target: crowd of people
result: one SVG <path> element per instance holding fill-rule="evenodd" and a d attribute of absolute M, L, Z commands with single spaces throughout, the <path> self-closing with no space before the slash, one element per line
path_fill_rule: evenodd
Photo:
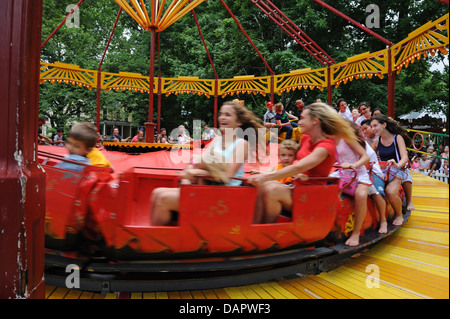
<path fill-rule="evenodd" d="M 411 169 L 418 172 L 425 173 L 431 177 L 436 172 L 441 173 L 445 175 L 449 175 L 449 145 L 440 145 L 439 150 L 433 148 L 432 146 L 427 149 L 427 153 L 434 155 L 432 156 L 428 155 L 425 153 L 418 153 L 414 154 L 411 160 Z"/>

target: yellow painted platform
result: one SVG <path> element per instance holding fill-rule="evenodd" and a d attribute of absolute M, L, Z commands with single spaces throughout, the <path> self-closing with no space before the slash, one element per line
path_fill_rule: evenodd
<path fill-rule="evenodd" d="M 46 286 L 46 298 L 51 299 L 205 299 L 406 299 L 449 299 L 449 193 L 448 185 L 424 175 L 413 173 L 413 202 L 416 208 L 407 223 L 394 234 L 363 254 L 340 267 L 329 272 L 315 276 L 301 277 L 293 279 L 280 279 L 251 285 L 208 290 L 144 293 L 112 293 L 105 295 Z"/>

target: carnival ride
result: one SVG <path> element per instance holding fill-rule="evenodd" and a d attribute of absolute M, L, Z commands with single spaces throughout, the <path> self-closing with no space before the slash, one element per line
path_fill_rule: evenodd
<path fill-rule="evenodd" d="M 293 190 L 294 205 L 291 217 L 280 216 L 276 223 L 253 225 L 252 220 L 257 189 L 251 186 L 231 187 L 195 185 L 182 185 L 179 218 L 177 226 L 152 226 L 150 222 L 150 193 L 156 187 L 178 187 L 183 164 L 173 162 L 168 154 L 183 151 L 178 149 L 144 153 L 109 151 L 104 153 L 115 169 L 86 166 L 82 174 L 54 167 L 59 161 L 66 161 L 63 151 L 54 147 L 39 146 L 39 161 L 46 171 L 47 189 L 45 230 L 46 234 L 46 282 L 57 286 L 65 284 L 67 264 L 75 264 L 81 269 L 81 289 L 106 292 L 113 291 L 151 291 L 210 288 L 229 285 L 250 283 L 300 272 L 315 274 L 373 245 L 396 230 L 399 226 L 389 226 L 387 234 L 378 234 L 377 229 L 379 214 L 371 199 L 368 199 L 368 209 L 360 246 L 348 248 L 343 242 L 352 230 L 353 199 L 346 197 L 342 198 L 337 179 L 325 178 L 322 185 L 303 185 L 297 181 Z M 448 38 L 448 14 L 415 30 L 404 40 L 396 44 L 390 43 L 387 49 L 372 53 L 367 52 L 337 64 L 269 1 L 251 1 L 325 66 L 316 70 L 307 69 L 292 71 L 288 74 L 276 75 L 272 71 L 269 77 L 240 76 L 230 79 L 207 80 L 189 77 L 170 78 L 154 77 L 155 33 L 163 30 L 203 1 L 172 1 L 171 10 L 163 12 L 155 0 L 150 2 L 151 15 L 140 3 L 115 0 L 120 6 L 118 17 L 123 9 L 145 29 L 152 33 L 150 77 L 129 73 L 112 74 L 101 71 L 101 62 L 97 71 L 85 70 L 73 65 L 58 63 L 41 63 L 41 83 L 46 81 L 70 83 L 97 89 L 98 98 L 100 90 L 133 90 L 158 95 L 158 122 L 153 124 L 153 98 L 149 98 L 149 120 L 146 124 L 148 138 L 142 147 L 153 147 L 154 127 L 160 128 L 160 116 L 161 94 L 202 94 L 215 97 L 215 120 L 218 97 L 237 93 L 273 95 L 288 90 L 314 88 L 327 89 L 330 101 L 332 88 L 357 78 L 388 75 L 392 94 L 394 73 L 423 56 L 438 51 L 447 54 Z M 389 112 L 393 113 L 393 96 L 389 97 Z M 99 100 L 97 100 L 97 126 L 99 123 Z M 238 22 L 225 3 L 221 1 L 239 26 Z M 410 213 L 404 210 L 404 220 L 408 219 Z M 388 204 L 387 215 L 392 216 L 392 210 Z M 194 147 L 191 152 L 201 151 L 201 147 Z"/>
<path fill-rule="evenodd" d="M 113 151 L 105 152 L 115 169 L 86 166 L 82 174 L 54 167 L 59 161 L 66 161 L 61 150 L 57 155 L 52 145 L 39 150 L 39 160 L 46 171 L 47 181 L 46 220 L 46 282 L 56 285 L 64 285 L 65 267 L 71 263 L 79 266 L 82 274 L 81 289 L 100 291 L 130 291 L 171 290 L 183 287 L 191 289 L 209 288 L 240 283 L 251 283 L 297 272 L 318 273 L 329 266 L 366 248 L 393 232 L 399 226 L 390 226 L 388 234 L 378 234 L 377 229 L 379 215 L 372 201 L 368 198 L 368 213 L 364 223 L 364 234 L 358 247 L 348 247 L 343 243 L 352 230 L 354 203 L 351 197 L 342 197 L 337 178 L 323 178 L 323 185 L 303 185 L 299 181 L 293 190 L 294 203 L 291 217 L 280 216 L 274 224 L 252 224 L 257 189 L 250 186 L 231 187 L 227 186 L 181 185 L 179 220 L 177 226 L 151 226 L 150 194 L 155 187 L 178 187 L 183 164 L 174 164 L 168 151 L 141 154 L 137 156 Z M 391 216 L 393 211 L 389 208 L 386 213 Z M 405 219 L 409 218 L 409 212 L 405 212 Z"/>
<path fill-rule="evenodd" d="M 410 33 L 407 38 L 397 43 L 393 43 L 386 39 L 320 0 L 313 0 L 384 43 L 388 48 L 374 52 L 365 52 L 337 63 L 301 29 L 269 0 L 251 0 L 253 4 L 321 64 L 322 68 L 314 69 L 309 68 L 290 71 L 285 74 L 275 74 L 224 0 L 220 1 L 265 65 L 271 76 L 238 75 L 233 78 L 223 79 L 219 78 L 209 52 L 194 10 L 203 0 L 189 1 L 174 0 L 164 6 L 164 2 L 160 4 L 156 0 L 149 1 L 149 6 L 144 6 L 142 2 L 116 0 L 120 8 L 97 71 L 84 69 L 77 65 L 56 62 L 52 63 L 41 62 L 40 82 L 63 83 L 85 87 L 90 90 L 96 89 L 97 95 L 96 123 L 99 130 L 100 122 L 100 92 L 127 90 L 149 94 L 149 110 L 146 139 L 147 143 L 154 142 L 154 129 L 160 130 L 161 105 L 163 96 L 183 94 L 196 94 L 214 98 L 214 127 L 217 127 L 218 98 L 239 94 L 254 94 L 269 95 L 273 103 L 275 94 L 297 90 L 317 89 L 327 91 L 327 102 L 331 105 L 333 87 L 360 79 L 376 77 L 383 78 L 386 74 L 388 78 L 388 115 L 394 118 L 395 75 L 423 57 L 434 56 L 438 50 L 444 55 L 448 54 L 449 34 L 449 15 L 447 14 L 418 28 Z M 155 56 L 160 57 L 159 47 L 156 43 L 157 35 L 190 11 L 192 12 L 215 76 L 214 80 L 183 75 L 173 78 L 162 77 L 160 71 L 155 78 Z M 123 9 L 144 29 L 151 33 L 150 63 L 149 76 L 128 72 L 111 73 L 102 71 L 102 65 L 118 20 Z M 41 48 L 46 44 L 74 11 L 76 6 L 42 44 Z M 157 94 L 157 122 L 153 122 L 154 105 L 153 97 Z M 77 5 L 81 5 L 84 0 L 80 0 Z"/>

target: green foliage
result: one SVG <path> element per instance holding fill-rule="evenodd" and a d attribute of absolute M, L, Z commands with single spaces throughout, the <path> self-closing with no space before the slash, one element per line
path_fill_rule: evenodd
<path fill-rule="evenodd" d="M 71 63 L 87 69 L 97 70 L 119 9 L 117 4 L 110 0 L 84 1 L 80 7 L 80 28 L 68 28 L 65 24 L 41 50 L 41 61 Z M 218 76 L 223 79 L 241 75 L 268 76 L 270 72 L 223 6 L 220 1 L 206 1 L 196 8 L 195 12 Z M 386 47 L 384 43 L 354 26 L 345 20 L 311 0 L 273 0 L 272 2 L 337 62 L 367 51 L 375 52 Z M 280 74 L 303 68 L 318 68 L 323 66 L 254 5 L 249 1 L 227 0 L 227 4 L 274 72 Z M 162 77 L 193 76 L 210 79 L 215 76 L 202 42 L 193 16 L 190 12 L 160 34 L 161 72 Z M 417 61 L 396 75 L 395 86 L 396 116 L 426 107 L 435 111 L 448 109 L 448 64 L 443 71 L 430 71 L 432 63 L 442 63 L 444 57 L 440 53 L 433 57 Z M 148 76 L 150 60 L 150 33 L 144 30 L 123 10 L 101 69 L 105 72 L 133 72 Z M 70 85 L 46 83 L 41 85 L 40 114 L 49 117 L 52 128 L 63 127 L 67 130 L 71 122 L 82 120 L 96 121 L 96 91 Z M 380 27 L 374 31 L 394 43 L 404 39 L 412 31 L 430 20 L 434 20 L 445 14 L 448 7 L 437 1 L 400 0 L 395 2 L 378 1 L 380 12 Z M 195 118 L 212 125 L 214 114 L 214 99 L 196 95 L 162 96 L 161 125 L 170 130 L 183 123 L 190 129 Z M 133 114 L 133 125 L 142 125 L 148 121 L 148 94 L 125 91 L 101 91 L 101 106 L 113 120 L 124 120 L 128 114 Z M 365 100 L 373 106 L 387 110 L 387 75 L 381 80 L 377 78 L 356 80 L 333 89 L 333 101 L 343 96 L 352 107 Z M 44 0 L 42 38 L 43 42 L 67 14 L 66 7 L 74 0 Z M 364 10 L 373 0 L 334 0 L 330 5 L 364 25 L 368 13 Z M 307 89 L 288 92 L 274 97 L 278 101 L 282 101 L 288 110 L 293 111 L 296 98 L 302 98 L 308 104 L 319 98 L 326 101 L 327 92 Z M 248 107 L 261 116 L 266 111 L 265 104 L 271 97 L 245 94 L 225 98 L 230 99 L 238 98 L 245 100 Z M 157 98 L 155 94 L 153 118 L 156 122 Z M 156 56 L 155 76 L 158 75 L 158 56 Z M 218 106 L 224 100 L 219 97 Z"/>

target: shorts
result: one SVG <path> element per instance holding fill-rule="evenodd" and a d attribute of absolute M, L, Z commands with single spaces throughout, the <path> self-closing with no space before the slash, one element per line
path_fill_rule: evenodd
<path fill-rule="evenodd" d="M 404 170 L 399 168 L 395 168 L 391 167 L 389 173 L 388 183 L 392 181 L 394 177 L 399 178 L 402 182 L 402 183 L 408 179 L 408 175 L 407 170 Z M 387 168 L 382 170 L 385 175 L 386 175 L 388 170 Z M 412 182 L 412 179 L 411 180 Z"/>
<path fill-rule="evenodd" d="M 372 173 L 373 183 L 373 185 L 369 187 L 368 194 L 369 195 L 380 194 L 384 197 L 386 196 L 385 193 L 385 182 L 375 174 Z"/>
<path fill-rule="evenodd" d="M 412 182 L 412 177 L 409 169 L 405 170 L 406 175 L 407 175 L 405 179 L 402 179 L 402 185 L 405 182 L 411 182 L 412 184 L 413 180 Z"/>

